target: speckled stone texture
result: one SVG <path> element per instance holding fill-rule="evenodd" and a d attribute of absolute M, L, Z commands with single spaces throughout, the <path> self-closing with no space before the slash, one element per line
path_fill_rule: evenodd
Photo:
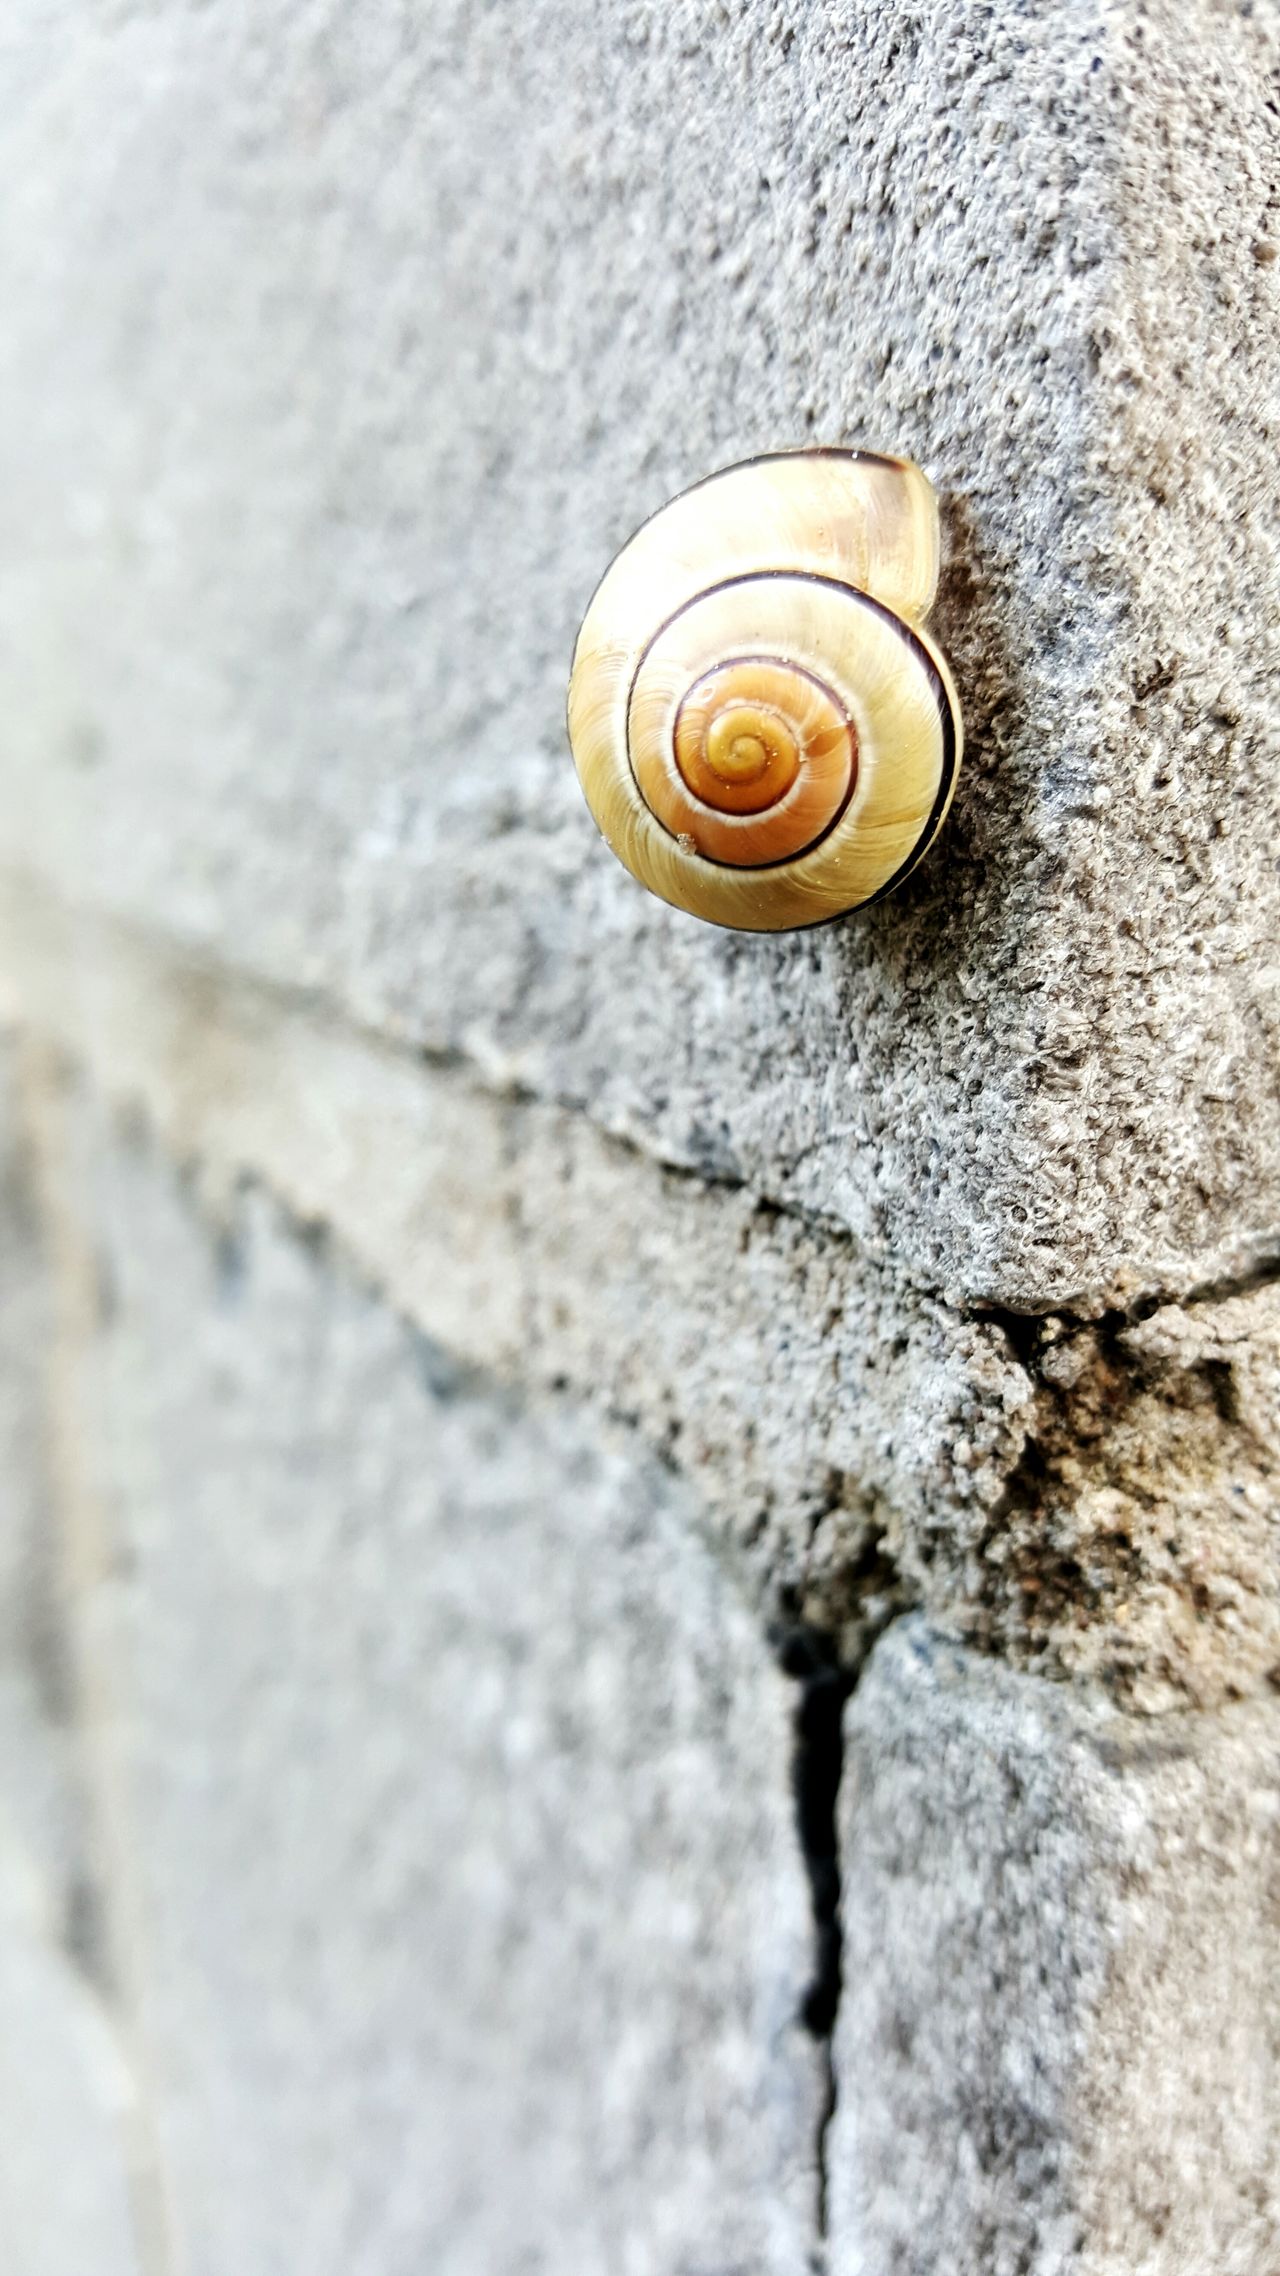
<path fill-rule="evenodd" d="M 557 2276 L 568 2268 L 642 2276 L 806 2276 L 816 2208 L 822 2054 L 798 2018 L 815 1956 L 809 1894 L 789 1790 L 794 1689 L 697 1536 L 682 1494 L 662 1471 L 586 1433 L 563 1405 L 529 1415 L 453 1365 L 350 1283 L 338 1262 L 251 1196 L 212 1226 L 165 1166 L 126 1147 L 101 1172 L 109 1317 L 100 1355 L 110 1442 L 103 1469 L 116 1521 L 115 1623 L 124 1675 L 117 1746 L 125 1763 L 143 1937 L 141 2017 L 182 2265 L 196 2276 L 353 2276 Z"/>
<path fill-rule="evenodd" d="M 1274 1957 L 1280 1920 L 1280 1702 L 1141 1723 L 1090 1697 L 1011 1672 L 942 1643 L 914 1618 L 880 1642 L 848 1712 L 841 1810 L 844 1863 L 845 1986 L 836 2041 L 840 2094 L 829 2137 L 832 2276 L 1213 2276 L 1268 2276 L 1280 2248 L 1280 2021 Z"/>
<path fill-rule="evenodd" d="M 555 2276 L 758 2276 L 820 2259 L 824 2171 L 832 2276 L 1276 2276 L 1272 1775 L 1280 1633 L 1280 765 L 1280 33 L 1273 10 L 1221 0 L 777 0 L 422 0 L 8 0 L 0 37 L 0 1016 L 72 1061 L 113 1170 L 94 1192 L 43 1165 L 50 1253 L 66 1259 L 108 1417 L 76 1491 L 109 1495 L 119 1559 L 80 1577 L 83 1619 L 109 1636 L 111 1724 L 138 1796 L 112 1870 L 145 1880 L 139 1975 L 176 2210 L 198 2276 L 338 2275 Z M 909 450 L 938 482 L 948 559 L 936 618 L 969 722 L 967 773 L 935 855 L 884 907 L 790 940 L 720 935 L 645 899 L 592 834 L 564 747 L 563 684 L 580 611 L 614 547 L 676 488 L 736 456 L 808 439 Z M 779 1635 L 851 1680 L 880 1634 L 850 1715 L 838 2104 L 822 2159 L 822 2058 L 793 2029 L 809 1948 Z M 26 1281 L 0 1324 L 0 1428 L 30 1453 L 35 1374 Z M 62 1359 L 47 1390 L 63 1448 L 90 1446 Z M 829 1907 L 832 1863 L 817 1823 L 806 1862 Z"/>
<path fill-rule="evenodd" d="M 259 1179 L 300 1217 L 335 1229 L 383 1297 L 448 1350 L 516 1388 L 559 1389 L 628 1429 L 693 1486 L 703 1520 L 733 1560 L 770 1628 L 802 1618 L 828 1633 L 849 1667 L 890 1611 L 918 1600 L 938 1627 L 1050 1675 L 1085 1677 L 1146 1712 L 1268 1692 L 1280 1666 L 1280 1308 L 1271 1282 L 1095 1320 L 971 1313 L 904 1288 L 837 1227 L 764 1204 L 746 1187 L 673 1173 L 561 1106 L 493 1092 L 466 1065 L 422 1065 L 416 1054 L 116 925 L 72 915 L 0 882 L 0 971 L 24 1017 L 61 1044 L 119 1111 L 142 1112 L 168 1153 L 202 1162 L 224 1185 Z"/>
<path fill-rule="evenodd" d="M 661 1154 L 832 1214 L 916 1280 L 1029 1308 L 1135 1289 L 1177 1294 L 1280 1245 L 1280 1101 L 1266 1071 L 1277 1056 L 1277 352 L 1280 347 L 1274 15 L 1213 0 L 1077 1 L 977 13 L 963 0 L 725 9 L 708 0 L 400 5 L 157 1 L 57 16 L 15 0 L 0 31 L 0 168 L 14 188 L 0 225 L 0 495 L 21 541 L 0 562 L 3 850 L 102 900 L 587 1109 Z M 917 455 L 942 490 L 951 561 L 937 621 L 970 722 L 970 765 L 946 839 L 910 890 L 880 910 L 797 940 L 728 939 L 646 901 L 593 837 L 564 751 L 563 683 L 576 620 L 612 548 L 675 488 L 736 455 L 805 439 L 873 441 Z"/>

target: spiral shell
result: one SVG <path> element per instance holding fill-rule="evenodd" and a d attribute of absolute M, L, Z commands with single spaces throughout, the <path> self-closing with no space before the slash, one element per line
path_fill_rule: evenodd
<path fill-rule="evenodd" d="M 890 891 L 917 864 L 942 825 L 953 793 L 963 742 L 958 704 L 945 661 L 922 628 L 936 587 L 939 547 L 936 499 L 926 476 L 910 462 L 852 450 L 803 450 L 757 458 L 709 477 L 659 511 L 618 555 L 594 594 L 577 641 L 569 692 L 569 734 L 583 791 L 603 836 L 628 869 L 660 898 L 719 925 L 777 931 L 817 923 Z"/>

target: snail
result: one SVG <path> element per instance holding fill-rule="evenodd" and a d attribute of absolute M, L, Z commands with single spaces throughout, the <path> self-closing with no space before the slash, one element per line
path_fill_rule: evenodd
<path fill-rule="evenodd" d="M 631 873 L 661 899 L 718 925 L 761 932 L 811 926 L 880 896 L 902 881 L 930 847 L 950 806 L 963 746 L 959 706 L 946 662 L 924 629 L 939 570 L 938 508 L 931 483 L 914 463 L 853 449 L 804 449 L 761 456 L 709 476 L 656 512 L 616 557 L 592 597 L 575 648 L 568 700 L 569 738 L 585 799 L 607 843 Z"/>

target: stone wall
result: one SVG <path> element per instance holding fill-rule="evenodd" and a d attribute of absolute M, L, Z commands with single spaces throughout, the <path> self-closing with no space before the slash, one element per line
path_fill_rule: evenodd
<path fill-rule="evenodd" d="M 0 2025 L 49 2049 L 48 2089 L 0 2074 L 0 2207 L 22 2276 L 118 2267 L 149 2276 L 810 2272 L 841 2276 L 1271 2276 L 1278 2256 L 1275 1913 L 1280 1857 L 1279 769 L 1280 41 L 1266 12 L 1224 0 L 788 5 L 119 0 L 92 13 L 11 0 L 0 49 L 0 963 L 5 1151 L 0 1193 L 0 1878 Z M 816 933 L 720 935 L 641 896 L 591 832 L 563 745 L 563 683 L 577 618 L 613 545 L 677 487 L 736 455 L 803 440 L 866 440 L 919 457 L 940 487 L 948 558 L 936 625 L 957 671 L 971 751 L 944 840 L 896 899 Z"/>

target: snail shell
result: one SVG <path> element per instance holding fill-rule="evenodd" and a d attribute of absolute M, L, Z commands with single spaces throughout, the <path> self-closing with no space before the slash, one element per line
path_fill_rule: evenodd
<path fill-rule="evenodd" d="M 776 931 L 817 923 L 879 896 L 903 880 L 933 841 L 950 805 L 963 746 L 959 708 L 946 663 L 922 627 L 936 588 L 939 552 L 937 501 L 928 479 L 910 462 L 851 450 L 779 452 L 711 475 L 653 515 L 617 557 L 594 594 L 578 637 L 569 690 L 569 736 L 586 800 L 605 839 L 630 872 L 663 900 L 725 927 Z"/>

